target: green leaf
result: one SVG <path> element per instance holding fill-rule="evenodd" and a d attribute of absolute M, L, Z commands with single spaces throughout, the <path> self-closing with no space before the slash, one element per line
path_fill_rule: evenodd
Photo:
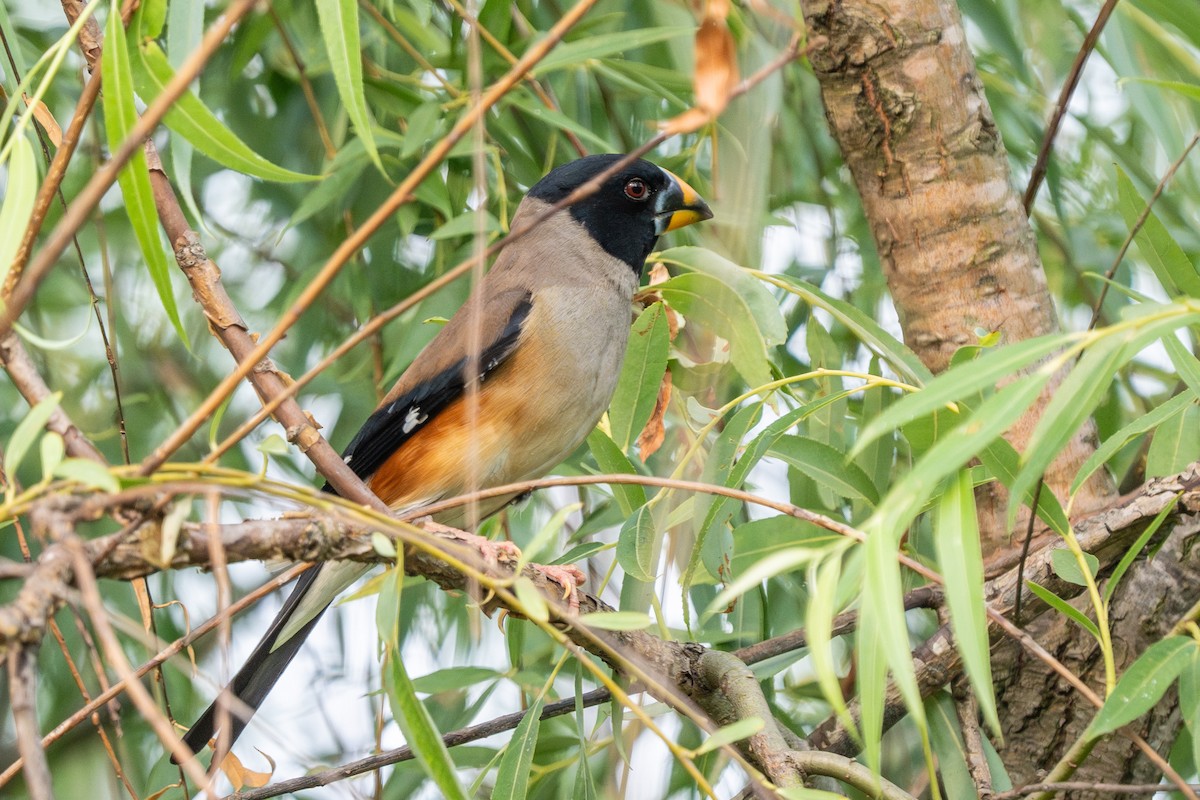
<path fill-rule="evenodd" d="M 319 180 L 321 176 L 296 172 L 279 166 L 260 156 L 231 131 L 190 91 L 186 91 L 172 106 L 163 119 L 164 124 L 198 150 L 224 167 L 264 180 L 284 183 Z M 134 45 L 132 64 L 134 82 L 138 93 L 149 104 L 161 94 L 175 73 L 167 57 L 154 41 L 148 39 Z"/>
<path fill-rule="evenodd" d="M 405 160 L 428 146 L 430 142 L 438 138 L 439 126 L 445 117 L 440 103 L 436 101 L 429 101 L 420 105 L 407 118 L 408 125 L 400 151 L 401 158 Z"/>
<path fill-rule="evenodd" d="M 777 301 L 758 279 L 738 265 L 705 248 L 689 246 L 682 246 L 660 252 L 657 257 L 660 261 L 676 264 L 690 271 L 706 274 L 722 282 L 729 290 L 743 301 L 757 325 L 764 341 L 769 346 L 781 344 L 787 339 L 788 329 Z"/>
<path fill-rule="evenodd" d="M 1066 601 L 1048 589 L 1031 581 L 1027 581 L 1026 585 L 1035 596 L 1060 613 L 1066 616 L 1088 632 L 1099 641 L 1101 637 L 1099 628 L 1092 620 Z"/>
<path fill-rule="evenodd" d="M 972 479 L 968 470 L 962 470 L 950 478 L 940 500 L 934 527 L 934 539 L 938 562 L 944 577 L 946 597 L 952 630 L 970 682 L 978 699 L 983 716 L 997 737 L 1002 737 L 994 695 L 990 666 L 990 647 L 984 597 L 984 573 Z"/>
<path fill-rule="evenodd" d="M 618 563 L 628 576 L 638 581 L 649 582 L 655 580 L 658 554 L 655 544 L 657 539 L 655 528 L 655 523 L 651 509 L 643 505 L 623 524 L 617 539 L 616 556 Z"/>
<path fill-rule="evenodd" d="M 1194 650 L 1179 677 L 1179 697 L 1181 717 L 1191 736 L 1193 764 L 1200 764 L 1200 647 Z"/>
<path fill-rule="evenodd" d="M 413 686 L 415 691 L 428 694 L 434 694 L 461 690 L 484 682 L 493 681 L 503 677 L 503 674 L 493 669 L 474 666 L 465 666 L 442 669 L 413 680 Z"/>
<path fill-rule="evenodd" d="M 875 515 L 886 521 L 885 528 L 894 534 L 907 526 L 938 488 L 945 477 L 960 468 L 1003 434 L 1038 397 L 1050 375 L 1036 373 L 1009 383 L 986 400 L 950 435 L 941 437 L 917 462 L 910 471 L 897 480 L 878 505 Z"/>
<path fill-rule="evenodd" d="M 1189 637 L 1173 636 L 1153 644 L 1125 671 L 1086 731 L 1086 735 L 1093 738 L 1109 733 L 1136 719 L 1156 705 L 1171 684 L 1191 662 L 1198 649 L 1196 642 Z"/>
<path fill-rule="evenodd" d="M 563 554 L 548 563 L 552 565 L 572 564 L 583 560 L 601 551 L 608 549 L 610 545 L 603 542 L 595 541 L 583 543 L 572 548 Z"/>
<path fill-rule="evenodd" d="M 65 453 L 65 447 L 63 437 L 56 432 L 48 431 L 40 438 L 40 456 L 43 480 L 49 480 L 62 461 Z"/>
<path fill-rule="evenodd" d="M 1190 99 L 1200 101 L 1200 85 L 1178 81 L 1165 80 L 1137 77 L 1124 77 L 1117 83 L 1138 83 L 1168 89 Z"/>
<path fill-rule="evenodd" d="M 665 308 L 661 303 L 654 303 L 641 313 L 631 329 L 625 358 L 609 410 L 610 428 L 613 440 L 621 450 L 627 451 L 645 426 L 655 407 L 664 373 L 666 369 L 670 344 Z"/>
<path fill-rule="evenodd" d="M 978 791 L 966 767 L 968 757 L 960 735 L 961 725 L 954 707 L 954 701 L 946 691 L 938 691 L 925 701 L 926 712 L 930 721 L 931 744 L 937 757 L 938 771 L 947 798 L 978 798 Z"/>
<path fill-rule="evenodd" d="M 14 480 L 26 454 L 45 427 L 52 414 L 59 407 L 62 397 L 62 392 L 55 392 L 33 406 L 15 428 L 4 451 L 4 469 L 10 481 Z"/>
<path fill-rule="evenodd" d="M 383 672 L 384 686 L 395 718 L 408 744 L 425 772 L 439 788 L 442 795 L 450 800 L 468 800 L 458 781 L 454 764 L 428 711 L 416 696 L 413 684 L 406 671 L 398 649 L 394 646 L 389 648 Z"/>
<path fill-rule="evenodd" d="M 730 744 L 750 737 L 756 734 L 765 727 L 764 721 L 758 717 L 747 717 L 722 727 L 715 731 L 693 751 L 694 756 L 699 756 Z"/>
<path fill-rule="evenodd" d="M 515 730 L 506 748 L 497 773 L 495 785 L 491 796 L 496 800 L 523 800 L 527 797 L 532 760 L 536 747 L 540 725 L 540 717 L 544 703 L 540 696 L 531 706 Z"/>
<path fill-rule="evenodd" d="M 887 623 L 870 613 L 860 614 L 860 624 L 856 639 L 858 663 L 856 682 L 861 712 L 860 716 L 861 734 L 865 762 L 876 774 L 880 774 L 885 694 L 887 683 L 887 665 L 884 657 L 879 627 Z"/>
<path fill-rule="evenodd" d="M 581 623 L 593 628 L 616 631 L 629 631 L 644 630 L 651 625 L 652 621 L 648 614 L 640 612 L 624 611 L 614 612 L 593 612 L 581 615 L 578 619 Z"/>
<path fill-rule="evenodd" d="M 1074 585 L 1087 586 L 1087 577 L 1082 572 L 1075 556 L 1068 548 L 1057 548 L 1050 553 L 1053 570 L 1062 579 Z M 1099 569 L 1099 561 L 1094 555 L 1085 552 L 1083 555 L 1093 581 Z"/>
<path fill-rule="evenodd" d="M 388 558 L 395 558 L 397 554 L 395 546 L 392 540 L 381 532 L 377 531 L 373 531 L 371 535 L 372 546 L 376 553 Z"/>
<path fill-rule="evenodd" d="M 638 474 L 632 463 L 623 452 L 603 430 L 596 428 L 588 435 L 587 444 L 601 471 L 608 474 Z M 646 503 L 645 487 L 637 484 L 612 484 L 611 490 L 623 515 L 628 516 Z"/>
<path fill-rule="evenodd" d="M 361 178 L 362 174 L 369 164 L 369 160 L 359 140 L 355 139 L 345 146 L 326 167 L 325 174 L 320 182 L 313 186 L 296 207 L 289 221 L 289 226 L 295 226 L 336 202 L 343 202 Z"/>
<path fill-rule="evenodd" d="M 164 253 L 158 230 L 157 216 L 144 152 L 139 146 L 117 177 L 128 217 L 163 307 L 182 342 L 190 347 L 189 340 L 180 320 L 170 282 L 170 266 Z M 106 136 L 110 150 L 116 151 L 136 124 L 137 119 L 130 59 L 118 3 L 114 1 L 106 24 L 105 41 L 101 62 L 102 79 L 105 89 L 102 95 Z"/>
<path fill-rule="evenodd" d="M 139 15 L 136 26 L 131 22 L 131 31 L 136 31 L 138 36 L 143 36 L 149 38 L 156 38 L 162 33 L 167 13 L 167 4 L 165 0 L 147 0 L 140 3 L 135 13 Z"/>
<path fill-rule="evenodd" d="M 685 316 L 690 323 L 701 325 L 729 342 L 729 359 L 744 381 L 751 387 L 761 386 L 773 380 L 767 349 L 767 343 L 746 302 L 740 297 L 731 293 L 723 281 L 703 273 L 693 272 L 679 275 L 654 286 L 666 302 Z"/>
<path fill-rule="evenodd" d="M 1188 465 L 1200 457 L 1200 405 L 1191 402 L 1184 407 L 1182 413 L 1171 417 L 1160 424 L 1154 433 L 1146 458 L 1146 478 L 1152 478 L 1172 475 L 1186 469 Z"/>
<path fill-rule="evenodd" d="M 374 139 L 370 114 L 366 104 L 363 86 L 358 11 L 356 0 L 315 0 L 316 7 L 326 51 L 342 103 L 368 155 L 379 171 L 385 173 Z"/>
<path fill-rule="evenodd" d="M 561 533 L 569 516 L 582 508 L 582 503 L 576 502 L 559 507 L 546 523 L 524 547 L 518 562 L 517 573 L 526 564 L 536 561 L 547 545 Z"/>
<path fill-rule="evenodd" d="M 1171 236 L 1166 227 L 1151 210 L 1135 239 L 1139 250 L 1167 293 L 1172 296 L 1182 294 L 1200 298 L 1200 275 L 1183 250 Z M 1118 204 L 1121 214 L 1128 226 L 1132 227 L 1145 208 L 1145 204 L 1129 177 L 1118 166 L 1117 171 Z"/>
<path fill-rule="evenodd" d="M 691 555 L 680 581 L 681 588 L 685 593 L 695 580 L 696 572 L 701 564 L 713 578 L 721 578 L 723 568 L 727 570 L 734 543 L 726 527 L 735 507 L 732 499 L 705 493 L 699 493 L 693 497 L 694 518 L 700 521 Z M 744 438 L 761 417 L 762 403 L 752 403 L 737 411 L 717 435 L 709 451 L 700 480 L 705 483 L 740 487 L 746 473 L 759 457 L 752 446 L 739 456 Z M 690 619 L 689 604 L 684 602 L 685 620 Z"/>
<path fill-rule="evenodd" d="M 520 109 L 530 116 L 555 129 L 573 133 L 584 143 L 597 151 L 606 152 L 612 148 L 609 141 L 596 133 L 592 128 L 559 111 L 547 107 L 524 91 L 513 91 L 504 97 L 507 103 Z"/>
<path fill-rule="evenodd" d="M 932 379 L 932 374 L 914 353 L 890 334 L 869 316 L 845 301 L 829 296 L 810 284 L 785 275 L 771 275 L 770 279 L 779 281 L 791 292 L 802 298 L 811 306 L 823 309 L 854 334 L 857 339 L 891 366 L 902 379 L 910 383 L 923 384 Z"/>
<path fill-rule="evenodd" d="M 1169 357 L 1179 376 L 1193 392 L 1200 394 L 1200 361 L 1185 346 L 1173 332 L 1165 336 L 1162 340 Z"/>
<path fill-rule="evenodd" d="M 451 219 L 430 234 L 431 239 L 437 241 L 459 237 L 476 235 L 479 231 L 480 223 L 478 214 L 474 211 L 469 211 Z M 499 222 L 493 215 L 485 211 L 482 230 L 485 239 L 490 240 L 502 232 Z"/>
<path fill-rule="evenodd" d="M 1106 604 L 1115 592 L 1120 583 L 1122 577 L 1146 545 L 1159 529 L 1165 520 L 1175 508 L 1180 496 L 1178 495 L 1161 510 L 1125 553 L 1105 584 L 1103 592 L 1103 599 Z"/>
<path fill-rule="evenodd" d="M 1071 487 L 1071 494 L 1075 493 L 1088 478 L 1131 440 L 1137 436 L 1156 428 L 1198 402 L 1198 394 L 1189 388 L 1145 414 L 1135 419 L 1104 441 L 1081 467 Z"/>
<path fill-rule="evenodd" d="M 104 464 L 89 459 L 77 458 L 67 458 L 58 463 L 54 471 L 54 475 L 59 478 L 76 482 L 96 490 L 111 493 L 119 491 L 121 487 L 119 481 Z"/>
<path fill-rule="evenodd" d="M 927 729 L 922 698 L 916 680 L 903 601 L 902 585 L 899 566 L 896 559 L 897 536 L 876 529 L 867 531 L 867 540 L 865 545 L 864 586 L 862 606 L 864 614 L 872 616 L 877 622 L 876 630 L 882 655 L 904 702 L 919 730 Z"/>
<path fill-rule="evenodd" d="M 528 618 L 537 622 L 547 622 L 549 618 L 549 609 L 544 596 L 530 580 L 522 576 L 517 578 L 513 585 L 513 590 L 521 606 L 522 613 Z"/>
<path fill-rule="evenodd" d="M 537 64 L 531 74 L 539 78 L 555 70 L 571 66 L 581 65 L 590 60 L 606 58 L 659 42 L 692 35 L 695 28 L 680 26 L 656 27 L 628 30 L 585 36 L 578 40 L 561 44 Z"/>
<path fill-rule="evenodd" d="M 1019 498 L 1034 485 L 1053 460 L 1111 389 L 1113 375 L 1150 341 L 1160 337 L 1164 326 L 1172 329 L 1186 323 L 1186 317 L 1173 317 L 1167 309 L 1161 309 L 1161 313 L 1141 327 L 1110 333 L 1088 348 L 1070 373 L 1054 391 L 1025 447 L 1022 457 L 1022 466 L 1011 488 L 1014 497 Z M 1008 522 L 1010 527 L 1014 524 L 1020 501 L 1014 502 L 1010 499 Z M 1146 309 L 1147 317 L 1155 309 Z"/>
<path fill-rule="evenodd" d="M 845 800 L 845 796 L 837 793 L 824 790 L 814 789 L 802 787 L 792 787 L 778 790 L 777 795 L 784 800 Z"/>
<path fill-rule="evenodd" d="M 363 587 L 341 602 L 345 602 L 375 593 L 378 597 L 375 610 L 376 626 L 380 639 L 388 648 L 398 651 L 402 637 L 400 627 L 404 582 L 404 572 L 402 567 L 398 565 L 386 570 L 376 577 L 368 580 Z"/>
<path fill-rule="evenodd" d="M 770 558 L 760 560 L 723 588 L 710 602 L 704 612 L 706 617 L 722 612 L 741 595 L 765 581 L 771 578 L 805 565 L 825 555 L 821 549 L 814 547 L 792 547 L 777 552 Z"/>
<path fill-rule="evenodd" d="M 6 280 L 14 258 L 20 246 L 33 209 L 37 190 L 37 170 L 33 148 L 24 135 L 15 138 L 8 162 L 8 172 L 4 196 L 0 204 L 0 286 Z"/>
<path fill-rule="evenodd" d="M 256 445 L 256 450 L 266 455 L 285 456 L 289 451 L 290 447 L 286 440 L 280 434 L 271 433 Z"/>
<path fill-rule="evenodd" d="M 784 436 L 777 440 L 768 453 L 783 460 L 817 482 L 827 487 L 840 497 L 861 499 L 874 506 L 879 502 L 878 491 L 864 471 L 855 462 L 847 462 L 845 455 L 829 445 L 809 438 L 797 436 Z"/>
<path fill-rule="evenodd" d="M 805 610 L 805 628 L 809 657 L 822 695 L 831 706 L 842 724 L 854 736 L 858 736 L 857 727 L 846 704 L 843 691 L 833 658 L 833 646 L 832 623 L 837 610 L 837 585 L 841 575 L 841 557 L 834 555 L 819 564 L 810 564 L 808 572 L 810 591 L 809 601 Z"/>
<path fill-rule="evenodd" d="M 851 452 L 852 456 L 861 452 L 867 444 L 882 435 L 954 402 L 995 386 L 1003 380 L 1009 378 L 1043 358 L 1061 349 L 1077 337 L 1073 335 L 1053 334 L 1023 341 L 986 351 L 976 360 L 947 370 L 931 381 L 920 391 L 906 395 L 884 411 L 879 418 L 870 421 L 864 428 Z M 1010 388 L 1010 384 L 999 391 Z"/>

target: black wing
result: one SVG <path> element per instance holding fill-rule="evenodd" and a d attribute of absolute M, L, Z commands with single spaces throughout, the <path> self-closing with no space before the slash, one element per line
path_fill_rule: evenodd
<path fill-rule="evenodd" d="M 375 411 L 366 421 L 343 453 L 344 460 L 360 478 L 367 479 L 399 448 L 426 424 L 460 397 L 466 389 L 468 359 L 464 357 L 454 364 L 399 398 Z M 527 294 L 515 307 L 499 337 L 483 350 L 479 359 L 480 381 L 496 370 L 515 349 L 522 327 L 532 307 L 531 295 Z M 324 491 L 333 492 L 327 483 Z"/>

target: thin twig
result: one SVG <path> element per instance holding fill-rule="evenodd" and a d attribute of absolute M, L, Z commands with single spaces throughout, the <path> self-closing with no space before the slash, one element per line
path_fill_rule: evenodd
<path fill-rule="evenodd" d="M 96 579 L 81 540 L 61 521 L 63 528 L 55 537 L 66 546 L 71 555 L 74 568 L 74 580 L 79 589 L 82 601 L 88 612 L 100 643 L 110 666 L 125 683 L 129 696 L 143 719 L 158 736 L 169 752 L 179 760 L 188 776 L 206 791 L 210 789 L 210 780 L 204 770 L 158 707 L 147 689 L 133 677 L 133 670 L 108 619 Z"/>
<path fill-rule="evenodd" d="M 6 659 L 8 670 L 11 711 L 16 737 L 17 748 L 26 765 L 25 776 L 27 789 L 31 800 L 53 800 L 54 796 L 50 771 L 38 728 L 36 704 L 37 686 L 37 646 L 34 642 L 10 648 Z"/>
<path fill-rule="evenodd" d="M 218 613 L 183 636 L 162 648 L 157 654 L 134 670 L 128 679 L 137 680 L 143 677 L 220 625 L 225 619 L 233 617 L 265 596 L 286 585 L 312 565 L 299 564 L 270 580 L 230 605 L 226 613 Z M 68 717 L 42 738 L 41 742 L 43 749 L 57 741 L 125 691 L 127 687 L 126 678 L 122 678 L 86 703 L 83 707 Z M 0 773 L 0 789 L 13 779 L 23 769 L 23 759 L 17 759 Z"/>
<path fill-rule="evenodd" d="M 1085 64 L 1116 5 L 1119 0 L 1106 0 L 1093 25 L 1089 31 L 1076 55 L 1070 71 L 1061 91 L 1040 147 L 1037 158 L 1028 183 L 1023 202 L 1025 213 L 1029 214 L 1041 184 L 1046 174 L 1049 158 L 1062 121 L 1081 76 Z"/>
<path fill-rule="evenodd" d="M 983 738 L 980 726 L 978 701 L 966 676 L 963 672 L 952 681 L 952 695 L 963 738 L 965 760 L 968 771 L 975 786 L 980 800 L 991 800 L 993 793 L 992 778 L 983 745 Z"/>
<path fill-rule="evenodd" d="M 1152 210 L 1153 206 L 1191 151 L 1200 141 L 1200 130 L 1198 130 L 1175 161 L 1170 166 L 1158 183 L 1153 193 L 1122 243 L 1110 267 L 1105 275 L 1106 279 L 1103 283 L 1087 329 L 1092 330 L 1097 324 L 1111 281 L 1138 232 L 1142 229 Z"/>
<path fill-rule="evenodd" d="M 319 772 L 279 782 L 259 788 L 231 794 L 222 800 L 260 800 L 324 786 L 397 763 L 410 760 L 416 756 L 410 747 L 406 746 L 370 756 Z M 442 740 L 447 747 L 453 747 L 514 729 L 526 716 L 526 711 L 517 711 L 443 735 Z M 579 706 L 587 708 L 609 702 L 612 696 L 607 689 L 596 689 L 577 698 L 573 697 L 544 705 L 539 717 L 542 721 L 571 713 Z"/>

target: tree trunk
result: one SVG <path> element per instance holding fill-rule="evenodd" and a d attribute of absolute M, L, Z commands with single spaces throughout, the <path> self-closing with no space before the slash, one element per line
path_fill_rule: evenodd
<path fill-rule="evenodd" d="M 829 122 L 860 193 L 908 346 L 934 371 L 944 370 L 956 348 L 976 342 L 980 333 L 998 331 L 1006 344 L 1056 331 L 1059 326 L 1021 198 L 1011 183 L 1006 154 L 969 51 L 957 6 L 948 0 L 801 0 L 811 43 L 810 59 L 820 84 Z M 1002 647 L 996 658 L 997 690 L 1006 739 L 1004 758 L 1015 785 L 1031 782 L 1053 767 L 1090 720 L 1094 710 L 1040 663 L 1018 658 L 1016 648 Z M 1189 520 L 1176 526 L 1163 550 L 1150 562 L 1140 562 L 1128 573 L 1114 603 L 1112 625 L 1119 671 L 1187 610 L 1174 606 L 1190 602 L 1171 586 L 1195 585 L 1197 565 L 1189 556 L 1200 521 Z M 1091 636 L 1054 613 L 1036 621 L 1032 634 L 1094 687 L 1103 688 L 1103 668 Z M 1156 776 L 1129 740 L 1114 736 L 1099 745 L 1075 778 L 1100 781 L 1153 780 Z M 1045 474 L 1047 486 L 1064 499 L 1071 479 L 1095 446 L 1095 426 L 1089 421 Z M 1012 547 L 1004 523 L 1006 497 L 993 490 L 980 497 L 980 522 L 985 554 L 1001 554 Z M 1079 518 L 1111 502 L 1116 491 L 1102 470 L 1077 493 L 1072 509 Z M 1180 722 L 1170 703 L 1143 719 L 1141 732 L 1156 748 L 1172 740 Z M 1021 450 L 1057 382 L 1053 380 L 1040 400 L 1007 436 Z"/>
<path fill-rule="evenodd" d="M 1011 183 L 1006 153 L 978 78 L 956 5 L 948 0 L 886 0 L 882 2 L 806 0 L 802 5 L 811 38 L 826 37 L 809 55 L 821 87 L 829 122 L 859 190 L 908 346 L 935 372 L 944 369 L 957 348 L 977 342 L 982 333 L 998 332 L 1009 343 L 1058 331 L 1059 325 L 1021 197 Z M 1063 499 L 1077 469 L 1095 448 L 1095 428 L 1089 421 L 1046 472 L 1047 485 Z M 1004 523 L 1007 498 L 992 488 L 980 497 L 980 519 L 985 555 L 1008 547 L 1010 535 Z M 1114 488 L 1106 475 L 1098 471 L 1075 498 L 1074 510 L 1082 515 L 1110 503 Z M 1038 404 L 1010 432 L 1008 439 L 1020 451 L 1058 382 L 1051 380 Z"/>

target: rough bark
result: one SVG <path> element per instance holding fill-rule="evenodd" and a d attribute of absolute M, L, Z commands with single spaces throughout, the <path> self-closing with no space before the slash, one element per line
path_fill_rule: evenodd
<path fill-rule="evenodd" d="M 1095 712 L 1079 702 L 1077 695 L 1054 676 L 1043 663 L 1020 656 L 1018 649 L 1007 643 L 993 651 L 993 676 L 1004 711 L 1005 743 L 1002 754 L 1015 785 L 1037 781 L 1040 771 L 1053 765 L 1047 754 L 1058 757 L 1081 735 Z M 1200 513 L 1181 516 L 1154 557 L 1137 565 L 1124 577 L 1109 614 L 1117 664 L 1128 664 L 1154 642 L 1162 638 L 1196 601 L 1195 593 L 1179 589 L 1200 585 L 1200 560 L 1194 550 L 1200 534 Z M 1104 670 L 1097 641 L 1049 613 L 1033 621 L 1027 630 L 1045 647 L 1097 691 L 1103 694 Z M 1111 737 L 1098 743 L 1075 777 L 1130 784 L 1155 782 L 1160 777 L 1154 767 L 1123 738 Z M 1166 755 L 1181 723 L 1176 695 L 1173 688 L 1157 706 L 1129 728 L 1142 736 L 1160 753 Z M 1112 798 L 1112 794 L 1072 793 L 1077 799 Z M 1084 596 L 1072 603 L 1093 619 Z"/>
<path fill-rule="evenodd" d="M 1020 197 L 1011 183 L 1005 151 L 968 49 L 958 9 L 951 0 L 801 0 L 814 50 L 809 55 L 821 86 L 829 123 L 860 193 L 908 345 L 936 372 L 945 368 L 956 348 L 976 341 L 978 331 L 999 331 L 1007 343 L 1056 331 L 1059 325 Z M 1090 719 L 1093 711 L 1040 664 L 1018 660 L 1015 648 L 1002 648 L 997 656 L 997 689 L 1007 744 L 1003 757 L 1017 785 L 1054 766 Z M 1189 559 L 1200 521 L 1188 516 L 1169 533 L 1168 545 L 1151 561 L 1134 565 L 1113 603 L 1112 620 L 1119 670 L 1165 633 L 1195 597 L 1176 588 L 1196 584 L 1196 563 Z M 1038 619 L 1031 633 L 1093 686 L 1102 686 L 1102 668 L 1092 638 L 1055 613 Z M 1125 738 L 1103 741 L 1076 775 L 1084 780 L 1137 781 L 1157 778 Z M 1047 485 L 1061 497 L 1082 462 L 1094 449 L 1095 429 L 1089 422 L 1048 470 Z M 985 551 L 1001 559 L 1010 546 L 1003 522 L 1005 497 L 993 492 L 979 498 Z M 1180 723 L 1169 702 L 1146 718 L 1139 732 L 1158 748 L 1173 739 Z M 1108 504 L 1115 494 L 1110 479 L 1099 473 L 1076 496 L 1073 511 L 1080 516 Z M 1007 437 L 1019 450 L 1027 440 L 1054 383 Z"/>
<path fill-rule="evenodd" d="M 908 346 L 935 372 L 945 369 L 956 348 L 978 341 L 979 331 L 1000 333 L 1007 343 L 1058 331 L 1058 322 L 1021 197 L 1011 183 L 1006 154 L 969 51 L 958 10 L 952 0 L 885 0 L 881 2 L 806 0 L 801 3 L 811 38 L 825 37 L 809 56 L 820 83 L 828 120 L 859 191 Z M 1047 483 L 1061 498 L 1078 468 L 1095 447 L 1095 426 L 1088 422 L 1047 472 Z M 993 491 L 980 498 L 985 553 L 1006 547 L 1005 497 Z M 1082 515 L 1109 503 L 1114 490 L 1108 477 L 1099 472 L 1078 494 L 1073 508 Z M 1058 381 L 1052 381 L 1035 407 L 1012 430 L 1007 438 L 1020 450 Z"/>

